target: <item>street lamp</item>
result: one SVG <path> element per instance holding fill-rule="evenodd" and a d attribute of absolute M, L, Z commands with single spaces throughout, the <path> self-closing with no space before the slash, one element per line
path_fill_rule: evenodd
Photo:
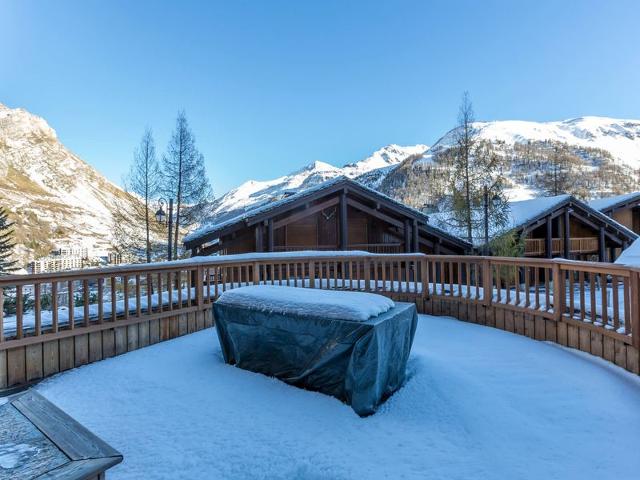
<path fill-rule="evenodd" d="M 168 201 L 161 197 L 158 201 L 158 208 L 155 214 L 156 221 L 162 225 L 168 224 L 167 258 L 170 262 L 172 259 L 172 239 L 173 217 L 173 199 L 169 199 L 168 204 L 168 215 L 165 211 L 164 208 Z"/>
<path fill-rule="evenodd" d="M 484 215 L 484 252 L 486 256 L 488 254 L 489 244 L 489 191 L 490 187 L 486 183 L 483 187 L 483 193 Z M 499 205 L 502 199 L 497 194 L 492 197 L 491 202 L 493 209 L 496 209 Z M 495 184 L 491 186 L 492 188 Z"/>

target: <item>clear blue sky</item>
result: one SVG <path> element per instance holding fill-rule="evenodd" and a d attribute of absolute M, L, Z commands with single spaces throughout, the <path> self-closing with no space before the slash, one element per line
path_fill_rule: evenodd
<path fill-rule="evenodd" d="M 461 93 L 469 89 L 478 119 L 558 120 L 583 115 L 602 115 L 625 118 L 640 118 L 640 1 L 388 1 L 288 1 L 164 2 L 83 0 L 71 1 L 0 0 L 0 101 L 12 107 L 23 107 L 46 118 L 66 145 L 113 180 L 119 183 L 145 126 L 153 127 L 159 151 L 164 151 L 178 109 L 185 109 L 205 158 L 215 192 L 220 194 L 249 178 L 266 179 L 281 175 L 316 159 L 339 165 L 360 159 L 385 144 L 432 143 L 454 124 Z"/>

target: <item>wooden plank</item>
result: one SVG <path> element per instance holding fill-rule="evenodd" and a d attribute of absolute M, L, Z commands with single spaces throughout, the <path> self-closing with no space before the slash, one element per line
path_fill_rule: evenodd
<path fill-rule="evenodd" d="M 514 329 L 515 333 L 521 335 L 525 336 L 525 316 L 523 312 L 513 312 L 514 316 Z"/>
<path fill-rule="evenodd" d="M 42 344 L 34 344 L 26 347 L 25 353 L 26 363 L 25 365 L 26 369 L 26 381 L 29 382 L 43 377 L 43 365 Z"/>
<path fill-rule="evenodd" d="M 514 315 L 505 315 L 504 322 L 504 329 L 507 331 L 511 332 L 515 332 L 515 313 L 514 311 Z M 496 308 L 496 310 L 499 310 L 504 311 L 502 308 Z"/>
<path fill-rule="evenodd" d="M 594 331 L 591 331 L 590 334 L 591 340 L 590 349 L 590 353 L 598 357 L 603 357 L 603 335 Z"/>
<path fill-rule="evenodd" d="M 103 359 L 102 338 L 102 332 L 93 332 L 89 334 L 89 362 L 92 363 Z"/>
<path fill-rule="evenodd" d="M 184 335 L 188 333 L 188 322 L 187 315 L 180 315 L 178 321 L 178 336 L 180 336 Z"/>
<path fill-rule="evenodd" d="M 579 332 L 578 327 L 577 327 L 573 325 L 567 325 L 567 330 L 568 346 L 572 348 L 579 349 Z"/>
<path fill-rule="evenodd" d="M 526 336 L 533 339 L 535 338 L 535 321 L 533 315 L 529 313 L 525 313 L 524 315 L 525 329 L 525 336 Z"/>
<path fill-rule="evenodd" d="M 0 351 L 0 389 L 3 389 L 7 387 L 7 351 Z"/>
<path fill-rule="evenodd" d="M 545 322 L 543 317 L 534 314 L 533 318 L 534 322 L 535 334 L 535 339 L 538 340 L 545 340 L 546 336 L 545 327 Z"/>
<path fill-rule="evenodd" d="M 72 460 L 79 460 L 106 457 L 121 457 L 118 452 L 57 407 L 32 390 L 30 390 L 11 401 L 12 405 L 26 417 L 66 455 Z"/>
<path fill-rule="evenodd" d="M 546 318 L 540 318 L 540 322 L 544 322 L 544 329 L 545 337 L 547 341 L 557 343 L 558 341 L 558 323 L 554 320 L 550 320 Z"/>
<path fill-rule="evenodd" d="M 127 352 L 127 327 L 119 327 L 115 329 L 115 350 L 116 356 Z"/>
<path fill-rule="evenodd" d="M 16 385 L 25 383 L 26 379 L 25 359 L 26 351 L 26 347 L 17 347 L 19 348 L 7 349 L 7 386 L 10 387 Z"/>
<path fill-rule="evenodd" d="M 496 308 L 495 316 L 495 320 L 494 327 L 505 331 L 505 325 L 508 321 L 510 324 L 513 320 L 514 312 L 510 310 L 506 310 L 502 308 Z"/>
<path fill-rule="evenodd" d="M 579 349 L 588 353 L 591 353 L 591 333 L 589 329 L 583 328 L 579 328 Z"/>
<path fill-rule="evenodd" d="M 108 330 L 102 330 L 102 350 L 103 358 L 108 358 L 112 357 L 116 355 L 115 344 L 115 329 L 110 329 Z"/>
<path fill-rule="evenodd" d="M 149 321 L 149 344 L 154 344 L 160 342 L 160 320 L 156 319 Z"/>
<path fill-rule="evenodd" d="M 621 367 L 626 369 L 628 368 L 627 363 L 627 345 L 623 342 L 613 339 L 613 345 L 614 355 L 613 362 L 617 365 Z M 605 337 L 605 341 L 606 339 L 609 337 Z"/>
<path fill-rule="evenodd" d="M 75 360 L 74 365 L 77 367 L 89 363 L 89 353 L 88 334 L 81 334 L 73 337 L 74 343 L 75 356 Z"/>
<path fill-rule="evenodd" d="M 627 358 L 626 363 L 626 368 L 631 372 L 636 374 L 640 374 L 640 359 L 639 350 L 635 347 L 631 345 L 626 345 Z"/>
<path fill-rule="evenodd" d="M 603 348 L 602 357 L 606 360 L 614 362 L 615 358 L 615 340 L 612 338 L 607 336 L 603 336 Z M 626 355 L 625 358 L 626 361 Z"/>
<path fill-rule="evenodd" d="M 127 326 L 127 351 L 132 351 L 138 349 L 138 324 L 134 324 L 136 325 L 131 325 Z"/>
<path fill-rule="evenodd" d="M 140 348 L 144 347 L 148 345 L 149 345 L 149 322 L 142 322 L 138 324 L 138 329 L 139 337 L 138 339 Z"/>
<path fill-rule="evenodd" d="M 556 329 L 557 327 L 557 341 L 560 345 L 567 346 L 568 344 L 568 336 L 567 325 L 566 323 L 561 321 L 562 322 L 557 322 Z"/>
<path fill-rule="evenodd" d="M 105 471 L 122 461 L 122 457 L 106 457 L 108 458 L 78 460 L 66 463 L 42 475 L 38 476 L 38 480 L 64 480 L 72 478 L 78 478 L 90 480 L 105 480 Z"/>
<path fill-rule="evenodd" d="M 75 363 L 74 358 L 74 341 L 73 337 L 65 337 L 67 338 L 62 338 L 58 341 L 59 345 L 59 365 L 60 371 L 64 371 L 73 368 Z"/>

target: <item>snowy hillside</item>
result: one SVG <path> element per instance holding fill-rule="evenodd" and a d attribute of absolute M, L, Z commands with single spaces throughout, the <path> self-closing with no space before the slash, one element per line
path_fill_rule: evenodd
<path fill-rule="evenodd" d="M 389 145 L 375 152 L 369 157 L 358 162 L 348 164 L 341 168 L 322 162 L 316 161 L 290 174 L 269 181 L 257 181 L 251 180 L 244 183 L 216 200 L 213 211 L 214 217 L 222 220 L 226 217 L 233 216 L 250 206 L 256 206 L 281 197 L 288 193 L 316 185 L 327 180 L 341 176 L 352 178 L 360 177 L 364 175 L 368 176 L 367 183 L 374 185 L 383 179 L 390 169 L 407 159 L 420 156 L 429 148 L 425 145 L 420 145 L 405 147 L 394 145 Z"/>
<path fill-rule="evenodd" d="M 474 122 L 474 127 L 477 131 L 480 138 L 496 143 L 501 142 L 511 146 L 518 143 L 553 141 L 566 143 L 573 146 L 605 150 L 610 153 L 617 162 L 635 169 L 640 168 L 640 120 L 624 120 L 605 117 L 587 116 L 563 121 L 547 122 L 513 121 Z M 433 151 L 450 146 L 453 140 L 451 130 L 432 147 Z"/>
<path fill-rule="evenodd" d="M 18 255 L 21 262 L 47 253 L 55 243 L 80 243 L 99 250 L 108 249 L 112 209 L 116 201 L 132 202 L 138 201 L 109 181 L 81 159 L 66 148 L 58 139 L 55 132 L 45 120 L 22 109 L 12 109 L 0 104 L 0 201 L 12 214 L 12 218 L 16 223 L 15 231 Z"/>
<path fill-rule="evenodd" d="M 604 117 L 587 116 L 563 121 L 549 122 L 511 121 L 475 122 L 473 126 L 479 139 L 490 142 L 503 160 L 502 171 L 507 180 L 507 191 L 511 200 L 521 200 L 537 196 L 570 193 L 585 199 L 623 193 L 640 188 L 640 120 L 623 120 Z M 429 189 L 437 163 L 436 158 L 453 146 L 455 130 L 451 130 L 441 138 L 420 158 L 407 160 L 387 174 L 379 185 L 381 191 L 413 206 L 419 207 L 431 201 Z M 554 169 L 560 172 L 560 191 L 551 191 L 549 184 L 550 172 Z"/>

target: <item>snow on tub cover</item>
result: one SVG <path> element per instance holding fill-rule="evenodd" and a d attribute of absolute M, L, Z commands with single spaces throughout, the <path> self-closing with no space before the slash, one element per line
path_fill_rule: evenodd
<path fill-rule="evenodd" d="M 401 386 L 405 378 L 405 371 L 417 324 L 417 313 L 414 303 L 395 303 L 379 295 L 357 292 L 333 291 L 274 286 L 251 286 L 226 291 L 214 304 L 215 324 L 225 361 L 238 367 L 276 377 L 292 385 L 329 394 L 347 403 L 361 416 L 373 414 L 382 402 Z"/>

